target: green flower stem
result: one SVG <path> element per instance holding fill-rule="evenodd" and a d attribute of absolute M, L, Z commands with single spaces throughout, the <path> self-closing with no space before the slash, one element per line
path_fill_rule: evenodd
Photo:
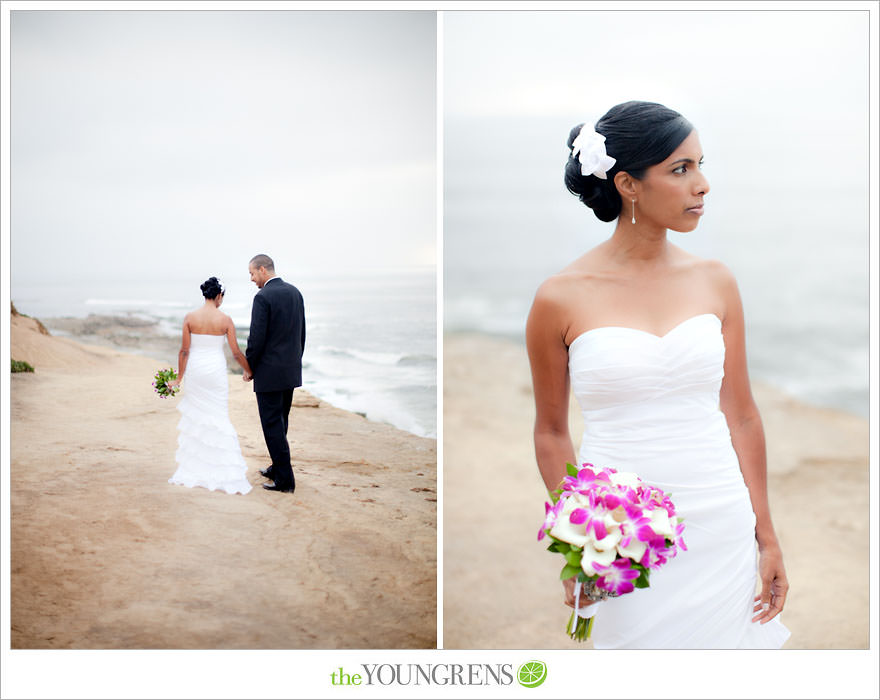
<path fill-rule="evenodd" d="M 567 634 L 575 641 L 583 642 L 590 638 L 593 624 L 594 616 L 586 618 L 578 616 L 575 623 L 575 612 L 572 610 L 566 629 Z"/>

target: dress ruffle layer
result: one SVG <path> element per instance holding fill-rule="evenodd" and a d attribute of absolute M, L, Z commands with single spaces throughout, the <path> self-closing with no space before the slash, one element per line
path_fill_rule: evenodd
<path fill-rule="evenodd" d="M 202 416 L 187 415 L 187 407 L 182 405 L 180 410 L 183 414 L 177 426 L 179 434 L 184 440 L 178 441 L 181 445 L 185 444 L 194 448 L 201 448 L 225 452 L 237 452 L 240 457 L 240 446 L 237 435 L 227 417 L 225 421 L 215 418 L 206 421 Z"/>
<path fill-rule="evenodd" d="M 178 467 L 168 483 L 224 491 L 230 494 L 236 493 L 247 494 L 252 488 L 246 477 L 247 466 L 243 458 L 237 434 L 228 417 L 228 384 L 223 346 L 226 337 L 192 334 L 191 352 L 185 375 L 184 394 L 178 406 L 181 416 L 178 425 L 178 448 L 175 455 Z"/>

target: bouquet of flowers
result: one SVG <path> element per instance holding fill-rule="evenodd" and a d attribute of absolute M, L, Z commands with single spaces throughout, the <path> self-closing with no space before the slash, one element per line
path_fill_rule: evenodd
<path fill-rule="evenodd" d="M 180 390 L 180 386 L 169 386 L 168 382 L 173 381 L 177 379 L 177 373 L 171 368 L 160 370 L 155 374 L 153 384 L 154 390 L 161 398 L 174 397 Z"/>
<path fill-rule="evenodd" d="M 566 560 L 560 576 L 563 580 L 575 577 L 575 607 L 566 630 L 573 640 L 583 641 L 591 635 L 593 619 L 579 616 L 578 603 L 582 586 L 590 600 L 601 600 L 633 592 L 635 588 L 648 588 L 650 571 L 660 567 L 686 547 L 682 537 L 684 526 L 670 498 L 660 489 L 644 484 L 634 472 L 619 472 L 612 468 L 598 469 L 586 462 L 579 471 L 573 464 L 566 464 L 568 475 L 551 495 L 552 503 L 545 503 L 545 519 L 538 533 L 539 541 L 547 535 L 552 541 L 547 550 L 562 554 Z"/>

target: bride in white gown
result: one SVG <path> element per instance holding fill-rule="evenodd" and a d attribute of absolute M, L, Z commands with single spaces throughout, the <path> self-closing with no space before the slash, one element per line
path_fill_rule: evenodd
<path fill-rule="evenodd" d="M 614 107 L 594 125 L 575 126 L 569 138 L 570 155 L 565 174 L 566 186 L 603 221 L 617 221 L 613 236 L 543 283 L 537 293 L 527 322 L 527 341 L 536 402 L 535 449 L 539 468 L 548 491 L 556 488 L 565 475 L 565 462 L 630 471 L 670 494 L 685 524 L 684 539 L 688 549 L 651 574 L 650 587 L 595 604 L 582 594 L 577 604 L 595 616 L 592 634 L 594 648 L 779 648 L 790 635 L 778 617 L 789 591 L 780 546 L 771 521 L 766 486 L 766 453 L 762 423 L 751 393 L 747 370 L 742 306 L 734 278 L 723 264 L 698 258 L 669 243 L 666 230 L 689 232 L 697 227 L 710 186 L 701 171 L 702 151 L 698 135 L 681 115 L 656 103 L 630 102 Z M 568 428 L 568 389 L 574 392 L 584 416 L 584 433 L 576 461 Z M 563 582 L 565 603 L 574 606 L 574 578 Z"/>
<path fill-rule="evenodd" d="M 197 486 L 229 493 L 247 494 L 252 488 L 246 477 L 246 464 L 242 455 L 237 434 L 228 416 L 228 376 L 223 344 L 228 343 L 234 357 L 248 375 L 250 370 L 247 360 L 239 348 L 232 319 L 218 310 L 225 292 L 215 276 L 200 285 L 206 302 L 201 309 L 187 314 L 184 320 L 177 384 L 185 377 L 184 392 L 178 406 L 181 416 L 178 426 L 177 470 L 168 482 L 189 487 Z"/>

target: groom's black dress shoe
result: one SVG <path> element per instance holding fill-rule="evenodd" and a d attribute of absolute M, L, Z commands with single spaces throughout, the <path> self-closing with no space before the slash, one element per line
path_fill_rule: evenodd
<path fill-rule="evenodd" d="M 272 484 L 263 484 L 261 488 L 272 491 L 278 491 L 288 493 L 293 493 L 295 489 L 294 485 L 287 487 L 280 487 L 274 483 Z"/>
<path fill-rule="evenodd" d="M 271 466 L 264 470 L 259 470 L 259 473 L 264 477 L 268 479 L 273 480 L 273 471 Z"/>

